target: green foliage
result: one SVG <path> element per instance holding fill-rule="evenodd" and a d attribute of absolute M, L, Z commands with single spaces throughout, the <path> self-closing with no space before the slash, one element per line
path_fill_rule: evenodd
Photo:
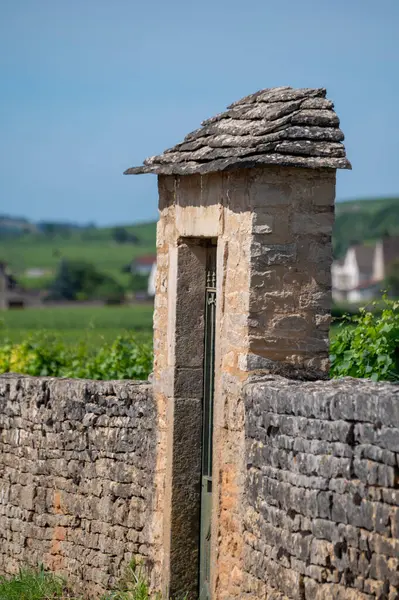
<path fill-rule="evenodd" d="M 125 572 L 117 584 L 114 590 L 102 597 L 101 600 L 150 600 L 151 598 L 148 583 L 148 578 L 144 568 L 132 560 L 125 571 Z M 161 596 L 157 594 L 152 596 L 153 600 L 161 600 Z"/>
<path fill-rule="evenodd" d="M 69 237 L 71 234 L 73 229 L 76 229 L 76 227 L 66 223 L 48 222 L 41 222 L 37 224 L 39 231 L 46 237 L 53 238 L 57 236 L 64 237 Z"/>
<path fill-rule="evenodd" d="M 67 346 L 59 337 L 38 333 L 17 344 L 7 342 L 0 346 L 0 373 L 13 372 L 35 376 L 44 376 L 82 378 L 102 380 L 119 379 L 146 379 L 151 371 L 152 367 L 152 349 L 150 344 L 143 342 L 139 343 L 132 334 L 119 335 L 112 343 L 104 343 L 96 351 L 83 342 L 73 346 Z"/>
<path fill-rule="evenodd" d="M 399 301 L 390 300 L 385 296 L 383 297 L 384 307 L 381 312 L 376 313 L 366 308 L 361 308 L 358 315 L 347 317 L 339 326 L 330 344 L 331 375 L 335 377 L 350 376 L 358 378 L 369 378 L 375 381 L 383 380 L 392 381 L 399 381 Z"/>
<path fill-rule="evenodd" d="M 116 303 L 122 300 L 124 293 L 122 286 L 111 277 L 98 271 L 94 265 L 85 261 L 72 261 L 62 260 L 59 267 L 56 277 L 50 288 L 50 298 L 53 300 L 83 300 L 96 299 L 110 301 Z"/>
<path fill-rule="evenodd" d="M 50 274 L 45 275 L 38 277 L 32 277 L 28 275 L 24 274 L 18 276 L 18 284 L 23 288 L 27 290 L 42 291 L 48 290 L 52 283 L 54 279 L 54 275 Z"/>
<path fill-rule="evenodd" d="M 361 307 L 362 309 L 363 304 L 359 303 L 350 303 L 342 301 L 338 303 L 333 302 L 331 313 L 334 322 L 338 322 L 338 321 L 343 319 L 347 321 L 348 317 L 352 316 L 359 315 Z M 368 305 L 368 310 L 374 314 L 380 314 L 386 306 L 385 298 L 382 291 L 381 293 L 382 294 L 379 298 Z M 388 294 L 388 296 L 392 296 L 392 294 Z"/>
<path fill-rule="evenodd" d="M 139 273 L 135 273 L 131 275 L 131 282 L 130 289 L 134 292 L 147 291 L 148 285 L 148 276 Z"/>
<path fill-rule="evenodd" d="M 18 372 L 35 376 L 56 376 L 98 379 L 146 379 L 152 367 L 152 321 L 153 307 L 149 304 L 117 307 L 53 308 L 3 312 L 0 330 L 0 372 Z"/>
<path fill-rule="evenodd" d="M 114 590 L 102 597 L 101 600 L 162 600 L 162 595 L 158 593 L 150 594 L 150 591 L 148 583 L 148 574 L 145 568 L 134 560 L 133 559 L 126 569 L 124 574 L 119 581 Z M 186 595 L 181 595 L 177 598 L 173 600 L 187 600 L 188 596 Z"/>
<path fill-rule="evenodd" d="M 20 570 L 18 574 L 10 578 L 0 576 L 0 600 L 61 600 L 72 599 L 73 597 L 67 588 L 64 579 L 54 574 L 46 571 L 42 566 L 38 569 L 24 568 Z"/>
<path fill-rule="evenodd" d="M 137 244 L 139 241 L 137 237 L 134 233 L 130 233 L 126 227 L 122 227 L 118 226 L 120 227 L 115 227 L 112 231 L 112 237 L 116 243 L 128 243 Z"/>
<path fill-rule="evenodd" d="M 136 341 L 152 342 L 152 332 L 153 304 L 135 304 L 133 305 L 111 306 L 50 307 L 46 308 L 2 311 L 0 318 L 0 345 L 8 340 L 14 343 L 22 342 L 34 334 L 42 333 L 62 340 L 66 346 L 75 346 L 82 343 L 92 349 L 96 349 L 106 342 L 112 343 L 118 335 L 134 334 Z"/>
<path fill-rule="evenodd" d="M 121 272 L 122 267 L 137 257 L 155 252 L 155 222 L 124 227 L 132 241 L 116 244 L 113 235 L 114 228 L 98 228 L 94 227 L 80 228 L 70 228 L 68 236 L 62 235 L 58 232 L 51 236 L 45 235 L 40 232 L 28 232 L 10 239 L 2 235 L 0 241 L 0 259 L 6 262 L 19 282 L 27 269 L 34 268 L 40 268 L 55 273 L 61 259 L 72 261 L 84 259 L 93 265 L 99 271 L 110 276 L 121 284 L 126 290 L 130 289 L 130 274 Z M 23 283 L 30 288 L 37 285 L 34 278 L 25 278 Z"/>
<path fill-rule="evenodd" d="M 120 304 L 124 299 L 124 290 L 122 286 L 112 278 L 108 276 L 104 276 L 102 282 L 98 284 L 94 291 L 93 290 L 92 296 L 88 296 L 88 299 L 93 298 L 104 301 L 108 304 Z"/>
<path fill-rule="evenodd" d="M 23 333 L 18 339 L 24 339 L 29 332 L 47 330 L 55 333 L 61 330 L 74 330 L 76 335 L 88 328 L 92 329 L 116 331 L 127 330 L 142 330 L 152 332 L 153 304 L 149 303 L 126 305 L 116 307 L 98 306 L 69 306 L 38 308 L 31 308 L 18 311 L 9 310 L 0 312 L 0 323 L 5 335 L 14 339 L 14 334 Z"/>
<path fill-rule="evenodd" d="M 345 302 L 338 303 L 333 303 L 331 311 L 331 315 L 333 319 L 341 319 L 346 316 L 351 315 L 358 314 L 359 308 L 357 305 Z"/>
<path fill-rule="evenodd" d="M 0 576 L 0 600 L 83 600 L 74 596 L 68 587 L 64 578 L 45 570 L 42 565 L 38 569 L 26 568 L 20 570 L 19 574 L 8 578 Z M 102 596 L 100 600 L 162 600 L 162 596 L 156 593 L 150 594 L 147 574 L 145 569 L 132 560 L 113 590 Z M 188 596 L 183 596 L 178 600 L 186 600 Z"/>
<path fill-rule="evenodd" d="M 43 333 L 49 336 L 60 338 L 68 346 L 83 343 L 92 348 L 96 348 L 106 342 L 112 343 L 118 335 L 134 334 L 137 340 L 152 341 L 153 304 L 135 304 L 133 305 L 111 306 L 49 307 L 45 308 L 2 311 L 0 315 L 0 345 L 8 340 L 14 343 L 19 343 L 25 340 L 33 334 Z"/>

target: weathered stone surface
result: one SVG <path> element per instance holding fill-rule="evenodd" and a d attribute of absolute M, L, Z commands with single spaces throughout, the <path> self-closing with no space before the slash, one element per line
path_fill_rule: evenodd
<path fill-rule="evenodd" d="M 250 107 L 247 105 L 233 109 L 224 114 L 228 117 L 239 119 L 241 118 L 246 119 L 264 119 L 272 121 L 273 120 L 278 119 L 297 110 L 301 105 L 301 101 L 294 101 L 290 102 L 280 102 L 267 104 L 265 103 L 258 103 Z"/>
<path fill-rule="evenodd" d="M 291 166 L 315 169 L 326 168 L 331 169 L 350 168 L 347 158 L 323 157 L 313 157 L 293 156 L 286 154 L 273 153 L 271 154 L 257 154 L 246 157 L 239 157 L 220 159 L 216 159 L 208 163 L 204 162 L 197 163 L 193 160 L 168 164 L 160 166 L 154 165 L 139 167 L 134 167 L 128 170 L 125 174 L 157 173 L 175 175 L 205 174 L 217 171 L 226 171 L 240 168 L 245 169 L 263 165 L 275 165 L 289 167 Z"/>
<path fill-rule="evenodd" d="M 345 156 L 345 152 L 341 144 L 337 143 L 321 142 L 313 142 L 309 140 L 305 140 L 301 141 L 285 141 L 275 144 L 275 149 L 277 152 L 296 155 L 311 156 L 320 156 L 343 157 Z"/>
<path fill-rule="evenodd" d="M 65 573 L 77 589 L 94 598 L 109 588 L 133 556 L 138 560 L 152 560 L 155 550 L 153 530 L 155 453 L 156 441 L 156 416 L 151 387 L 148 383 L 128 381 L 108 382 L 25 377 L 13 374 L 0 377 L 0 572 L 10 574 L 20 566 L 43 563 L 52 569 Z"/>
<path fill-rule="evenodd" d="M 320 97 L 324 98 L 326 94 L 326 88 L 320 88 L 316 89 L 308 88 L 293 89 L 288 86 L 281 86 L 283 87 L 270 88 L 259 91 L 236 102 L 229 106 L 229 108 L 245 103 L 248 104 L 255 102 L 264 102 L 268 103 L 279 102 L 285 102 L 300 99 L 306 99 L 316 97 Z"/>
<path fill-rule="evenodd" d="M 333 109 L 333 104 L 325 99 L 326 89 L 310 89 L 275 88 L 260 91 L 232 104 L 227 111 L 204 121 L 202 127 L 188 134 L 183 142 L 167 150 L 163 154 L 147 158 L 142 166 L 128 169 L 125 174 L 155 173 L 160 174 L 180 174 L 208 173 L 230 169 L 253 167 L 259 164 L 274 164 L 284 166 L 294 166 L 314 169 L 323 168 L 352 168 L 345 156 L 345 149 L 341 142 L 344 136 L 339 128 L 339 120 Z M 276 146 L 277 140 L 286 140 L 293 138 L 299 140 L 295 144 L 286 142 Z M 312 140 L 323 140 L 325 143 L 313 143 Z M 253 155 L 252 161 L 248 156 Z"/>
<path fill-rule="evenodd" d="M 296 258 L 296 244 L 262 244 L 258 241 L 254 241 L 251 248 L 251 254 L 253 258 L 253 264 L 254 272 L 264 272 L 271 265 L 291 264 L 295 262 Z"/>
<path fill-rule="evenodd" d="M 275 375 L 252 374 L 245 380 L 224 372 L 221 384 L 230 401 L 242 397 L 244 414 L 231 404 L 226 415 L 224 449 L 231 460 L 218 465 L 221 473 L 220 506 L 220 582 L 215 597 L 287 600 L 313 599 L 378 600 L 382 597 L 395 598 L 399 590 L 398 564 L 399 536 L 398 451 L 386 448 L 399 436 L 398 414 L 399 386 L 350 379 L 300 383 L 294 368 L 288 380 Z M 148 383 L 72 381 L 9 375 L 0 377 L 0 572 L 11 573 L 21 565 L 43 562 L 54 570 L 65 572 L 77 589 L 94 599 L 110 586 L 129 559 L 160 560 L 160 513 L 164 510 L 161 484 L 155 485 L 156 455 L 154 447 L 162 441 L 162 414 L 156 415 L 151 389 Z M 191 583 L 190 566 L 197 563 L 198 476 L 200 465 L 199 441 L 200 399 L 186 397 L 175 405 L 173 509 L 174 531 L 171 548 L 172 568 L 184 564 L 188 587 Z M 273 362 L 243 352 L 239 361 L 241 371 L 273 370 Z M 232 463 L 238 447 L 238 435 L 245 430 L 243 462 Z M 197 388 L 179 387 L 185 397 Z M 191 521 L 196 533 L 187 535 L 187 524 Z M 237 497 L 241 477 L 242 495 Z"/>
<path fill-rule="evenodd" d="M 220 506 L 215 505 L 211 539 L 221 541 L 213 546 L 212 563 L 218 565 L 218 585 L 221 596 L 239 597 L 241 572 L 240 565 L 243 545 L 238 515 L 243 453 L 243 424 L 242 405 L 236 404 L 240 389 L 241 372 L 237 365 L 238 355 L 246 350 L 249 278 L 248 261 L 252 227 L 248 190 L 248 173 L 234 171 L 225 176 L 219 173 L 202 176 L 161 178 L 161 224 L 158 229 L 157 289 L 154 321 L 156 354 L 154 369 L 154 388 L 158 409 L 158 419 L 163 428 L 159 433 L 158 443 L 157 494 L 162 511 L 159 526 L 163 541 L 162 549 L 156 560 L 163 585 L 176 597 L 188 590 L 194 593 L 198 583 L 198 513 L 200 506 L 199 467 L 201 436 L 201 404 L 194 399 L 202 399 L 201 378 L 204 355 L 204 312 L 206 255 L 204 251 L 211 238 L 217 238 L 217 295 L 223 303 L 217 302 L 216 334 L 218 341 L 215 360 L 218 371 L 215 388 L 214 447 L 223 447 L 223 453 L 214 456 L 214 471 L 213 486 L 214 498 L 220 498 Z"/>
<path fill-rule="evenodd" d="M 314 140 L 323 140 L 335 142 L 339 142 L 344 140 L 344 135 L 341 130 L 337 128 L 325 127 L 318 127 L 292 126 L 287 128 L 286 132 L 287 138 L 291 139 Z"/>
<path fill-rule="evenodd" d="M 293 115 L 292 122 L 294 124 L 303 124 L 319 126 L 338 127 L 339 125 L 339 119 L 337 115 L 331 110 L 304 109 L 297 112 Z"/>
<path fill-rule="evenodd" d="M 250 581 L 252 590 L 269 590 L 268 598 L 284 594 L 284 598 L 367 600 L 398 597 L 399 589 L 398 485 L 397 452 L 394 448 L 387 450 L 386 446 L 399 437 L 396 406 L 399 402 L 399 386 L 349 379 L 325 382 L 303 383 L 271 375 L 263 377 L 257 375 L 250 378 L 243 389 L 246 411 L 246 456 L 247 472 L 245 490 L 244 528 L 245 548 L 245 581 Z M 297 589 L 287 589 L 280 577 L 283 571 L 288 581 L 297 583 Z M 387 438 L 382 424 L 390 421 L 390 434 Z M 264 598 L 262 594 L 254 592 L 251 598 Z"/>

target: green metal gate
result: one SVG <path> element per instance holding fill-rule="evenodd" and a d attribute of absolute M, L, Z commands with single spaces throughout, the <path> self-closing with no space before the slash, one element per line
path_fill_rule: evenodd
<path fill-rule="evenodd" d="M 206 285 L 205 294 L 205 337 L 204 360 L 204 378 L 202 438 L 202 472 L 200 544 L 200 574 L 199 578 L 200 600 L 209 600 L 211 596 L 210 592 L 211 523 L 212 495 L 212 460 L 213 438 L 213 409 L 215 362 L 215 331 L 216 309 L 216 246 L 210 246 L 207 251 Z"/>

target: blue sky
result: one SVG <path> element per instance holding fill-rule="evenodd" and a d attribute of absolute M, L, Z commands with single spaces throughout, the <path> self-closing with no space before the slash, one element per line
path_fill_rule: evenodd
<path fill-rule="evenodd" d="M 166 0 L 3 0 L 0 6 L 0 213 L 26 216 L 33 219 L 66 220 L 102 224 L 141 221 L 157 218 L 156 176 L 122 176 L 123 170 L 180 141 L 185 134 L 199 126 L 200 121 L 224 109 L 228 103 L 261 88 L 282 85 L 297 87 L 327 87 L 328 97 L 334 100 L 346 138 L 347 153 L 353 165 L 353 171 L 338 173 L 337 198 L 342 199 L 399 194 L 398 114 L 399 82 L 399 0 L 250 0 L 204 0 L 197 2 Z"/>

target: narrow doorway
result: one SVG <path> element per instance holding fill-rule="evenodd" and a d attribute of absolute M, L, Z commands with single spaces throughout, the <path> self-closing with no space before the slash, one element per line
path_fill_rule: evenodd
<path fill-rule="evenodd" d="M 204 383 L 202 417 L 202 457 L 201 490 L 200 543 L 200 551 L 199 596 L 200 600 L 211 600 L 211 527 L 212 505 L 212 471 L 214 392 L 215 374 L 215 333 L 216 311 L 216 244 L 210 244 L 206 250 L 206 269 L 204 342 L 204 354 L 203 379 Z"/>

